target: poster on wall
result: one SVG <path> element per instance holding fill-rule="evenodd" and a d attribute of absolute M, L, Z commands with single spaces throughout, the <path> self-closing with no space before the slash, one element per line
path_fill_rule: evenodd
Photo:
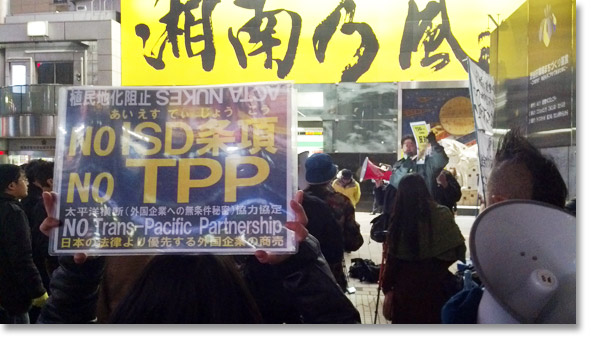
<path fill-rule="evenodd" d="M 548 132 L 571 128 L 572 102 L 572 89 L 574 85 L 574 77 L 575 47 L 573 39 L 574 8 L 575 2 L 563 0 L 553 0 L 549 1 L 529 1 L 529 28 L 528 65 L 529 73 L 528 96 L 528 134 Z M 549 135 L 547 145 L 570 145 L 569 135 Z"/>
<path fill-rule="evenodd" d="M 413 134 L 410 124 L 416 122 L 423 121 L 427 123 L 435 134 L 438 141 L 446 138 L 450 138 L 468 146 L 476 144 L 475 126 L 470 98 L 468 88 L 433 88 L 431 89 L 402 89 L 402 136 Z"/>
<path fill-rule="evenodd" d="M 292 84 L 285 82 L 203 87 L 152 87 L 134 88 L 112 87 L 72 87 L 61 90 L 54 182 L 54 188 L 60 196 L 56 215 L 63 224 L 50 236 L 50 249 L 53 254 L 87 253 L 95 255 L 181 253 L 252 254 L 258 249 L 286 253 L 295 252 L 295 236 L 286 226 L 289 216 L 289 204 L 296 185 L 294 171 L 296 151 L 293 127 Z"/>

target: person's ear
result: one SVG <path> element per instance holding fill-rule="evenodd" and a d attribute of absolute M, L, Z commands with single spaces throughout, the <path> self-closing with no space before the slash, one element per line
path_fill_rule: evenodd
<path fill-rule="evenodd" d="M 7 190 L 11 191 L 15 190 L 18 184 L 18 182 L 10 182 L 7 187 Z"/>
<path fill-rule="evenodd" d="M 53 178 L 51 178 L 47 180 L 47 183 L 52 190 L 53 188 Z"/>

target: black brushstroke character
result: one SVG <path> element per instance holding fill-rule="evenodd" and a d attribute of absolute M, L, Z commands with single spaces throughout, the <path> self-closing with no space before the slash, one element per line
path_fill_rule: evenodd
<path fill-rule="evenodd" d="M 162 70 L 165 66 L 163 59 L 163 53 L 168 43 L 171 43 L 172 53 L 178 59 L 180 55 L 178 43 L 178 36 L 184 36 L 184 45 L 188 57 L 202 56 L 202 66 L 205 71 L 210 71 L 213 69 L 216 52 L 214 44 L 212 24 L 212 12 L 220 0 L 190 0 L 183 4 L 178 0 L 170 0 L 170 11 L 158 21 L 165 24 L 165 29 L 150 51 L 150 55 L 145 54 L 144 56 L 147 63 L 157 70 Z M 150 37 L 150 30 L 147 25 L 141 23 L 136 26 L 136 35 L 143 40 L 143 48 L 145 48 L 147 42 Z M 202 25 L 203 33 L 193 36 L 191 34 L 192 27 L 197 25 Z M 191 44 L 203 41 L 204 47 L 201 51 L 195 52 Z M 192 11 L 199 8 L 201 1 L 202 5 L 201 13 L 202 17 L 198 19 L 193 15 Z M 184 15 L 184 24 L 183 29 L 178 28 L 181 15 Z M 153 49 L 160 43 L 158 56 L 155 59 Z M 154 6 L 158 4 L 159 0 L 156 0 Z"/>
<path fill-rule="evenodd" d="M 361 37 L 361 44 L 356 51 L 354 55 L 358 61 L 353 65 L 347 65 L 344 70 L 341 78 L 341 82 L 355 82 L 369 69 L 379 49 L 379 44 L 373 29 L 366 23 L 353 23 L 355 13 L 356 5 L 353 0 L 341 0 L 340 4 L 335 8 L 333 12 L 316 27 L 313 37 L 313 42 L 315 54 L 318 62 L 323 63 L 325 59 L 325 55 L 327 47 L 332 37 L 336 31 L 342 17 L 341 10 L 344 10 L 346 15 L 345 22 L 340 29 L 343 34 L 353 35 L 356 31 Z"/>
<path fill-rule="evenodd" d="M 483 70 L 488 73 L 489 72 L 490 56 L 490 31 L 484 31 L 479 34 L 478 39 L 479 46 L 481 46 L 481 53 L 478 62 L 478 66 Z M 479 45 L 483 42 L 483 46 Z"/>
<path fill-rule="evenodd" d="M 281 9 L 265 12 L 263 9 L 266 0 L 235 0 L 234 4 L 239 7 L 256 11 L 254 17 L 238 30 L 237 35 L 233 35 L 233 29 L 229 28 L 228 33 L 228 37 L 235 51 L 239 63 L 242 68 L 247 68 L 247 59 L 245 51 L 241 42 L 238 37 L 240 33 L 245 32 L 250 36 L 249 42 L 253 44 L 261 44 L 259 48 L 249 53 L 249 56 L 253 56 L 263 53 L 267 54 L 264 65 L 266 69 L 272 69 L 272 61 L 276 62 L 278 67 L 277 76 L 282 79 L 286 77 L 293 67 L 302 24 L 301 16 L 297 13 Z M 291 19 L 291 30 L 287 50 L 283 59 L 272 58 L 272 48 L 281 44 L 281 40 L 272 36 L 276 33 L 275 28 L 278 22 L 276 16 L 282 12 L 287 13 Z M 260 28 L 265 24 L 264 29 Z"/>
<path fill-rule="evenodd" d="M 408 69 L 411 65 L 411 58 L 412 52 L 416 52 L 421 41 L 423 38 L 424 56 L 421 62 L 421 66 L 426 67 L 430 66 L 436 71 L 440 70 L 450 63 L 449 53 L 441 53 L 431 54 L 441 45 L 444 40 L 449 44 L 455 56 L 468 73 L 468 68 L 466 59 L 470 57 L 463 50 L 451 31 L 450 23 L 445 2 L 445 0 L 435 1 L 429 2 L 424 10 L 419 12 L 417 4 L 414 0 L 409 0 L 409 7 L 402 38 L 399 59 L 400 65 L 403 70 Z M 434 27 L 432 21 L 441 13 L 441 23 Z"/>

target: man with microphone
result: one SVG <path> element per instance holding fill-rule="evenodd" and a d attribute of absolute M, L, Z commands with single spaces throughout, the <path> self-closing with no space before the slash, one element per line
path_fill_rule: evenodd
<path fill-rule="evenodd" d="M 444 147 L 438 144 L 434 133 L 430 132 L 427 139 L 431 147 L 431 153 L 425 157 L 423 161 L 419 161 L 418 151 L 415 139 L 412 135 L 406 135 L 401 140 L 404 157 L 394 164 L 392 174 L 388 185 L 385 190 L 385 194 L 384 207 L 386 212 L 390 212 L 392 208 L 393 202 L 400 180 L 406 175 L 410 173 L 418 173 L 423 177 L 431 195 L 434 199 L 437 189 L 437 183 L 436 179 L 443 168 L 447 165 L 449 158 L 445 152 Z"/>

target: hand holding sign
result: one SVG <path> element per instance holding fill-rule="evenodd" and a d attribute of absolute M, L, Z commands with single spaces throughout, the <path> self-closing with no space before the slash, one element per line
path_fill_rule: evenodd
<path fill-rule="evenodd" d="M 60 225 L 60 221 L 55 217 L 55 207 L 58 200 L 56 192 L 43 192 L 42 195 L 43 201 L 47 216 L 41 224 L 39 230 L 45 235 L 49 237 L 52 230 Z M 87 255 L 83 253 L 77 253 L 73 255 L 75 264 L 81 264 L 85 262 L 87 258 Z"/>
<path fill-rule="evenodd" d="M 296 221 L 287 222 L 287 228 L 295 232 L 296 236 L 296 243 L 297 245 L 305 239 L 309 233 L 305 227 L 308 222 L 307 216 L 301 204 L 303 199 L 303 191 L 299 190 L 296 194 L 293 200 L 291 200 L 290 205 L 295 214 Z M 287 259 L 292 255 L 288 254 L 274 254 L 268 253 L 265 251 L 259 250 L 255 252 L 255 256 L 261 264 L 279 264 Z"/>
<path fill-rule="evenodd" d="M 433 131 L 429 131 L 431 132 L 427 135 L 427 141 L 431 144 L 429 145 L 433 146 L 437 144 L 437 140 L 434 132 Z"/>

